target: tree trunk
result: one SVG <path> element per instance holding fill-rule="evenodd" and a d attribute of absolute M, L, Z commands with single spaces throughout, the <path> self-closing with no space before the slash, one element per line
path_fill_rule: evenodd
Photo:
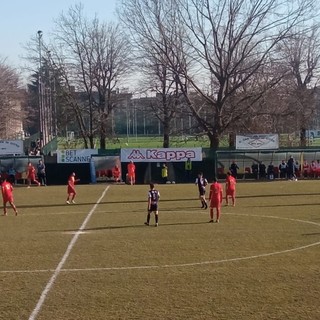
<path fill-rule="evenodd" d="M 90 148 L 93 149 L 94 149 L 94 139 L 92 135 L 89 136 Z"/>
<path fill-rule="evenodd" d="M 216 132 L 208 134 L 209 139 L 210 143 L 210 149 L 218 149 L 220 142 L 220 135 Z"/>
<path fill-rule="evenodd" d="M 306 129 L 304 128 L 300 128 L 300 145 L 301 147 L 305 147 L 307 144 L 306 133 Z"/>
<path fill-rule="evenodd" d="M 101 136 L 100 139 L 100 149 L 106 149 L 106 138 Z"/>

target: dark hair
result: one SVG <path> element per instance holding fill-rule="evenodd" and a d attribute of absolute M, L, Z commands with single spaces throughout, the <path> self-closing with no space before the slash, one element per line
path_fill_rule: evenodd
<path fill-rule="evenodd" d="M 154 184 L 152 183 L 150 183 L 150 189 L 154 189 Z"/>

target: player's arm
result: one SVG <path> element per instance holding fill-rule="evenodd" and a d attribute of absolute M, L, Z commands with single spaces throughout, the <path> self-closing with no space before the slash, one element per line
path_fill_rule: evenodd
<path fill-rule="evenodd" d="M 148 210 L 150 210 L 151 206 L 151 198 L 149 195 L 148 200 Z"/>

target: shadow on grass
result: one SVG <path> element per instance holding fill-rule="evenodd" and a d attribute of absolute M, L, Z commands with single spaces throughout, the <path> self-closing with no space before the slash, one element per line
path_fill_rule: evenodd
<path fill-rule="evenodd" d="M 236 197 L 240 199 L 244 199 L 249 198 L 247 199 L 256 198 L 264 198 L 273 197 L 271 198 L 277 197 L 275 198 L 284 197 L 288 197 L 305 196 L 317 196 L 320 194 L 318 193 L 294 193 L 292 194 L 270 194 L 246 195 L 240 196 L 242 195 L 240 195 Z"/>
<path fill-rule="evenodd" d="M 89 228 L 84 228 L 86 229 L 81 230 L 82 232 L 89 231 L 110 230 L 125 229 L 147 228 L 154 227 L 154 226 L 151 222 L 150 226 L 147 226 L 142 223 L 143 224 L 133 225 L 129 225 L 109 226 L 105 226 Z M 205 221 L 201 222 L 186 222 L 168 223 L 164 223 L 162 225 L 160 221 L 159 226 L 159 227 L 164 228 L 162 227 L 174 226 L 197 225 L 208 224 L 208 221 Z M 39 231 L 44 233 L 55 232 L 77 232 L 80 230 L 78 229 L 66 229 L 62 230 L 49 230 Z"/>
<path fill-rule="evenodd" d="M 22 205 L 18 205 L 19 208 L 34 208 L 55 207 L 75 207 L 79 206 L 96 205 L 96 203 L 92 202 L 78 202 L 75 204 L 71 204 L 69 205 L 65 203 L 51 204 L 42 204 Z M 123 204 L 138 203 L 142 203 L 146 204 L 148 200 L 131 200 L 125 201 L 121 200 L 122 201 L 102 201 L 97 205 L 108 204 L 112 205 L 115 204 Z M 169 199 L 167 200 L 161 200 L 160 204 L 161 203 L 172 202 L 177 202 L 182 201 L 184 202 L 189 201 L 196 201 L 200 199 L 177 199 L 171 200 L 173 199 Z"/>
<path fill-rule="evenodd" d="M 266 205 L 257 205 L 249 206 L 251 205 L 242 206 L 240 207 L 255 208 L 268 208 L 285 207 L 290 207 L 307 206 L 313 206 L 320 205 L 320 203 L 297 203 L 293 204 L 284 204 Z"/>

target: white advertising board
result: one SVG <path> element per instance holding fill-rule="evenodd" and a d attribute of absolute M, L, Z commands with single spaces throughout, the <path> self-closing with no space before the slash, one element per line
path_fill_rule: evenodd
<path fill-rule="evenodd" d="M 278 134 L 250 134 L 246 135 L 237 135 L 236 138 L 236 149 L 239 150 L 261 150 L 278 149 L 279 147 L 279 138 Z"/>
<path fill-rule="evenodd" d="M 98 154 L 98 150 L 96 149 L 68 149 L 64 150 L 58 150 L 57 153 L 57 163 L 71 164 L 80 163 L 89 163 L 91 159 L 91 155 Z"/>
<path fill-rule="evenodd" d="M 24 153 L 23 145 L 23 141 L 21 140 L 0 140 L 0 155 L 23 155 Z"/>
<path fill-rule="evenodd" d="M 202 148 L 125 148 L 121 150 L 121 162 L 130 162 L 131 160 L 134 162 L 185 162 L 188 158 L 192 161 L 202 161 Z"/>

